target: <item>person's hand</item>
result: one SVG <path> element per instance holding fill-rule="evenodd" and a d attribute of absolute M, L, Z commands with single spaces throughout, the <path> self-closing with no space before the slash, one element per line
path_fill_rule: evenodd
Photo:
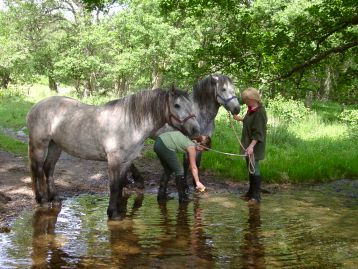
<path fill-rule="evenodd" d="M 201 182 L 198 182 L 196 188 L 199 192 L 204 192 L 206 188 L 205 187 Z"/>
<path fill-rule="evenodd" d="M 233 118 L 238 121 L 242 121 L 244 119 L 238 114 L 234 115 L 233 114 Z"/>
<path fill-rule="evenodd" d="M 247 155 L 249 155 L 253 154 L 254 145 L 253 147 L 253 145 L 249 145 L 246 150 L 247 151 L 245 151 Z"/>

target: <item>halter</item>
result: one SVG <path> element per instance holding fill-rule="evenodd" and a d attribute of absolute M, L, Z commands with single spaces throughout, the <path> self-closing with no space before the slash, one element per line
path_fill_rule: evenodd
<path fill-rule="evenodd" d="M 238 97 L 234 95 L 226 99 L 218 94 L 218 86 L 217 84 L 215 92 L 216 98 L 217 101 L 218 99 L 218 98 L 222 100 L 224 103 L 225 108 L 229 102 L 234 99 L 238 99 Z"/>
<path fill-rule="evenodd" d="M 231 97 L 226 99 L 221 96 L 220 95 L 216 93 L 216 99 L 219 97 L 223 102 L 224 100 L 224 106 L 228 105 L 226 104 L 228 103 L 232 100 L 234 99 L 238 99 L 238 97 L 234 95 L 234 96 Z"/>
<path fill-rule="evenodd" d="M 188 120 L 191 118 L 195 118 L 196 116 L 194 114 L 190 114 L 182 120 L 172 113 L 170 108 L 169 101 L 169 91 L 166 95 L 166 101 L 167 107 L 169 114 L 169 123 L 172 127 L 177 128 L 173 125 L 172 118 L 173 118 L 182 125 Z"/>

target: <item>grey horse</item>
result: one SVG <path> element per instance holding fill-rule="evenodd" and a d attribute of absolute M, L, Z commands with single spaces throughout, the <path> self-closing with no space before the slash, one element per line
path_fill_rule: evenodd
<path fill-rule="evenodd" d="M 215 74 L 207 77 L 199 81 L 194 85 L 193 90 L 190 96 L 194 106 L 194 113 L 197 117 L 200 128 L 200 134 L 205 135 L 212 136 L 215 128 L 215 118 L 221 105 L 232 114 L 238 114 L 240 111 L 240 104 L 235 92 L 235 88 L 233 82 L 229 77 L 224 75 Z M 164 174 L 160 180 L 158 195 L 158 201 L 162 201 L 166 200 L 166 194 L 167 184 L 169 179 L 167 175 Z M 134 165 L 132 165 L 130 170 L 135 181 L 142 185 L 143 179 Z M 171 126 L 167 125 L 160 129 L 152 138 L 154 139 L 162 133 L 173 130 Z M 188 159 L 184 155 L 184 172 L 185 184 L 189 165 Z M 201 153 L 198 153 L 197 158 L 197 166 L 200 167 Z M 186 183 L 185 187 L 185 191 L 188 192 L 188 186 Z M 195 185 L 194 180 L 193 183 Z"/>
<path fill-rule="evenodd" d="M 199 134 L 199 125 L 193 112 L 193 106 L 187 93 L 173 88 L 169 92 L 160 89 L 143 91 L 127 97 L 109 102 L 101 106 L 93 106 L 84 104 L 71 98 L 58 96 L 50 97 L 39 102 L 32 108 L 27 117 L 27 123 L 29 134 L 29 158 L 32 182 L 36 201 L 42 203 L 57 200 L 53 176 L 55 165 L 59 158 L 62 150 L 76 157 L 90 160 L 107 161 L 110 181 L 110 198 L 107 212 L 109 219 L 118 219 L 120 215 L 122 189 L 126 182 L 126 173 L 132 162 L 138 155 L 144 144 L 145 139 L 153 135 L 166 123 L 188 135 L 194 136 Z"/>

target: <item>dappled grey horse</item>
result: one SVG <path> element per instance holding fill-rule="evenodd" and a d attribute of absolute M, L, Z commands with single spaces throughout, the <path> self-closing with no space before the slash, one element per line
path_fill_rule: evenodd
<path fill-rule="evenodd" d="M 211 75 L 199 81 L 194 85 L 193 90 L 190 96 L 194 106 L 194 113 L 197 117 L 198 122 L 200 126 L 200 134 L 205 135 L 212 136 L 215 128 L 215 118 L 221 105 L 232 114 L 238 114 L 240 111 L 240 105 L 235 92 L 235 88 L 233 82 L 228 76 L 215 74 L 216 75 Z M 166 194 L 167 184 L 169 179 L 169 175 L 163 175 L 160 181 L 160 185 L 158 193 L 158 200 L 166 200 Z M 189 162 L 185 154 L 184 156 L 184 167 L 185 183 L 189 166 Z M 153 138 L 154 138 L 164 132 L 172 130 L 170 126 L 166 125 L 157 132 Z M 139 181 L 143 179 L 137 179 L 139 175 L 136 168 L 132 165 L 131 169 L 134 179 Z M 197 154 L 197 166 L 200 167 L 201 156 L 201 152 Z M 186 192 L 188 192 L 188 185 L 185 186 Z M 193 183 L 195 185 L 194 180 Z"/>
<path fill-rule="evenodd" d="M 107 161 L 110 181 L 110 198 L 107 213 L 110 219 L 118 219 L 123 187 L 126 182 L 126 173 L 132 162 L 138 155 L 144 144 L 145 139 L 153 135 L 166 123 L 188 135 L 199 135 L 199 126 L 195 116 L 192 104 L 187 93 L 173 88 L 169 91 L 164 91 L 160 89 L 143 91 L 127 97 L 109 102 L 101 106 L 94 106 L 81 103 L 71 98 L 56 96 L 45 99 L 38 103 L 32 108 L 27 117 L 27 123 L 29 134 L 29 157 L 32 182 L 36 201 L 40 203 L 52 201 L 58 199 L 55 189 L 53 177 L 55 165 L 59 158 L 62 150 L 76 157 L 90 160 Z"/>

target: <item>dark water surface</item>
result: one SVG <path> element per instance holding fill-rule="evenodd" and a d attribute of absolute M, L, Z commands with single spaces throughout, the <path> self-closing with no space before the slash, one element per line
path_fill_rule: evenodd
<path fill-rule="evenodd" d="M 209 193 L 196 197 L 188 205 L 179 207 L 177 200 L 171 200 L 164 206 L 159 206 L 153 194 L 133 194 L 128 199 L 125 219 L 118 222 L 107 222 L 106 210 L 108 203 L 107 195 L 85 195 L 64 200 L 61 207 L 43 208 L 25 212 L 13 223 L 11 233 L 0 233 L 0 268 L 200 268 L 358 268 L 358 181 L 341 181 L 334 183 L 311 187 L 302 187 L 265 196 L 261 207 L 248 207 L 246 203 L 238 199 L 238 194 L 225 192 Z"/>

